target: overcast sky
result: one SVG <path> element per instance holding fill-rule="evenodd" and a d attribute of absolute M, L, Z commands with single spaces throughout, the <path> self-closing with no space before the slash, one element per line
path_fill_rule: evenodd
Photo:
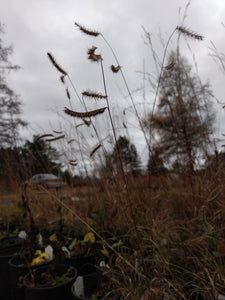
<path fill-rule="evenodd" d="M 59 64 L 68 72 L 79 94 L 86 89 L 103 92 L 103 83 L 99 65 L 93 64 L 87 60 L 87 49 L 94 45 L 98 47 L 97 51 L 103 55 L 106 80 L 110 104 L 116 125 L 122 128 L 124 121 L 129 129 L 130 138 L 135 144 L 142 159 L 146 159 L 146 149 L 142 134 L 138 128 L 137 122 L 125 87 L 120 75 L 111 73 L 109 69 L 110 64 L 116 64 L 113 56 L 106 44 L 101 37 L 95 38 L 89 37 L 83 34 L 74 26 L 74 22 L 78 22 L 88 28 L 101 32 L 110 44 L 118 57 L 135 102 L 140 109 L 140 114 L 150 108 L 154 98 L 150 92 L 150 87 L 140 72 L 144 71 L 154 74 L 155 68 L 150 48 L 145 45 L 143 26 L 150 34 L 157 53 L 160 59 L 163 53 L 159 33 L 165 42 L 177 25 L 181 25 L 188 2 L 183 0 L 69 0 L 0 0 L 0 22 L 5 24 L 5 33 L 2 37 L 5 45 L 13 45 L 15 51 L 10 61 L 23 67 L 18 71 L 8 75 L 8 82 L 13 90 L 19 95 L 23 103 L 23 118 L 29 122 L 28 128 L 20 133 L 24 138 L 29 139 L 35 134 L 41 134 L 63 129 L 63 122 L 68 123 L 63 113 L 63 108 L 69 104 L 65 91 L 67 85 L 71 94 L 72 108 L 78 111 L 82 111 L 82 107 L 68 82 L 64 87 L 59 81 L 60 74 L 53 67 L 47 57 L 47 52 L 51 52 Z M 206 37 L 200 42 L 190 40 L 189 44 L 194 54 L 200 76 L 203 82 L 209 80 L 216 97 L 223 103 L 225 77 L 210 55 L 211 40 L 215 44 L 219 52 L 225 53 L 225 27 L 221 24 L 225 22 L 225 0 L 192 0 L 188 7 L 184 25 Z M 216 133 L 219 138 L 225 133 L 224 110 L 215 102 L 217 113 Z M 100 138 L 105 138 L 111 133 L 109 124 L 99 116 L 95 124 L 107 130 Z M 189 58 L 193 64 L 192 57 L 186 43 L 182 43 L 181 52 Z M 89 151 L 97 141 L 86 140 L 84 144 Z M 102 103 L 92 104 L 88 102 L 87 107 L 91 108 L 106 106 Z M 73 138 L 73 131 L 69 130 L 67 139 Z M 126 115 L 122 114 L 126 108 Z"/>

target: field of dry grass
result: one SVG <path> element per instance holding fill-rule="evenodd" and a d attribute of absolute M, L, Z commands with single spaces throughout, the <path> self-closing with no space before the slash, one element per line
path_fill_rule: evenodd
<path fill-rule="evenodd" d="M 204 122 L 201 123 L 203 117 L 211 121 L 206 103 L 207 86 L 195 86 L 196 81 L 186 75 L 185 61 L 169 61 L 170 65 L 165 65 L 169 43 L 176 32 L 189 38 L 201 41 L 204 37 L 182 27 L 177 27 L 171 35 L 165 47 L 160 72 L 155 85 L 155 94 L 153 98 L 153 109 L 143 120 L 138 111 L 117 57 L 109 44 L 101 33 L 89 30 L 75 22 L 80 31 L 88 36 L 103 38 L 114 57 L 116 64 L 111 66 L 112 71 L 120 74 L 144 139 L 151 159 L 157 145 L 159 154 L 164 156 L 165 161 L 169 161 L 170 154 L 180 168 L 175 169 L 170 163 L 166 173 L 159 176 L 151 176 L 151 169 L 136 177 L 125 171 L 124 165 L 119 147 L 117 129 L 108 96 L 103 59 L 94 46 L 88 50 L 88 59 L 98 64 L 104 90 L 102 94 L 84 90 L 80 98 L 68 74 L 56 61 L 52 54 L 48 53 L 50 61 L 60 74 L 60 78 L 64 86 L 67 79 L 66 93 L 70 108 L 66 107 L 63 113 L 71 120 L 70 129 L 76 138 L 76 153 L 81 159 L 75 160 L 69 157 L 70 151 L 74 156 L 74 149 L 70 149 L 71 139 L 66 141 L 62 148 L 70 166 L 75 167 L 82 162 L 87 176 L 89 170 L 85 169 L 85 160 L 96 160 L 96 169 L 99 176 L 88 180 L 85 184 L 74 187 L 65 186 L 57 191 L 41 188 L 35 191 L 29 187 L 15 189 L 11 193 L 1 192 L 0 199 L 1 222 L 9 222 L 14 224 L 20 229 L 30 230 L 31 219 L 37 232 L 60 233 L 66 236 L 72 233 L 79 235 L 92 231 L 98 239 L 103 239 L 105 248 L 110 252 L 109 259 L 110 269 L 107 271 L 116 291 L 120 293 L 122 299 L 141 300 L 156 299 L 218 299 L 219 295 L 225 295 L 224 279 L 225 275 L 225 191 L 224 180 L 225 166 L 224 162 L 208 165 L 201 169 L 196 167 L 199 152 L 207 159 L 214 154 L 214 147 L 209 153 L 207 145 L 211 142 Z M 108 158 L 102 133 L 97 127 L 98 123 L 93 120 L 96 116 L 100 118 L 107 113 L 107 125 L 111 134 L 109 142 L 113 144 L 117 163 L 105 165 Z M 173 103 L 170 97 L 173 90 L 167 91 L 166 81 L 173 77 L 169 74 L 174 74 L 177 83 L 177 74 L 186 78 L 178 88 L 178 93 L 185 85 L 185 93 L 174 96 Z M 96 104 L 97 109 L 87 109 L 83 97 L 105 101 L 103 105 Z M 69 85 L 82 105 L 80 110 L 72 110 L 71 97 L 68 87 Z M 153 115 L 159 97 L 163 101 L 158 106 L 168 105 L 168 115 L 163 119 L 166 108 L 161 115 Z M 159 132 L 154 135 L 152 122 L 157 129 L 164 130 L 162 142 L 156 144 Z M 66 133 L 50 139 L 49 143 L 65 140 Z M 112 239 L 107 239 L 108 235 L 120 243 L 116 249 L 112 248 Z M 95 146 L 87 144 L 91 136 L 95 136 Z M 156 162 L 154 171 L 158 171 L 160 167 Z M 74 123 L 77 117 L 82 124 Z M 203 115 L 198 117 L 203 107 Z M 173 67 L 177 73 L 168 73 L 173 71 Z M 45 134 L 38 139 L 46 138 Z M 200 95 L 196 95 L 195 87 Z M 86 126 L 84 131 L 80 125 Z M 199 99 L 204 102 L 201 106 Z M 168 127 L 173 129 L 167 132 Z M 189 87 L 191 92 L 187 93 Z"/>
<path fill-rule="evenodd" d="M 194 177 L 194 186 L 190 187 L 186 182 L 177 179 L 166 178 L 157 183 L 157 189 L 150 189 L 146 182 L 135 179 L 129 188 L 132 210 L 124 194 L 119 201 L 112 185 L 105 185 L 105 191 L 100 191 L 96 186 L 88 186 L 76 188 L 64 188 L 57 192 L 50 190 L 27 190 L 29 203 L 36 226 L 40 232 L 45 231 L 47 227 L 50 233 L 57 233 L 60 218 L 63 219 L 65 235 L 72 230 L 80 235 L 92 230 L 97 234 L 107 232 L 124 243 L 121 247 L 111 254 L 112 264 L 109 272 L 115 286 L 126 299 L 162 299 L 167 296 L 171 299 L 199 299 L 196 295 L 202 299 L 212 299 L 220 294 L 225 294 L 224 283 L 225 246 L 224 209 L 224 201 L 225 191 L 222 178 L 224 174 L 220 169 L 220 174 L 212 173 Z M 21 199 L 21 193 L 8 195 L 0 195 L 1 221 L 9 221 L 23 228 L 29 227 L 29 222 L 20 215 L 21 209 L 17 206 Z M 62 207 L 62 215 L 58 213 L 58 206 Z M 107 245 L 110 251 L 110 240 Z"/>

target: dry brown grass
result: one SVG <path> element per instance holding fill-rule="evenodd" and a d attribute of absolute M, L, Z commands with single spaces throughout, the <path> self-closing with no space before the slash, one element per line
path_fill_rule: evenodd
<path fill-rule="evenodd" d="M 89 230 L 85 223 L 90 225 L 93 221 L 91 214 L 102 209 L 106 213 L 116 204 L 118 213 L 111 219 L 107 216 L 103 222 L 92 224 L 94 230 L 98 232 L 107 231 L 123 240 L 125 246 L 118 249 L 121 257 L 112 253 L 113 264 L 109 272 L 114 284 L 124 296 L 130 299 L 161 299 L 162 295 L 168 294 L 171 299 L 189 299 L 191 293 L 200 293 L 206 298 L 211 299 L 218 293 L 225 293 L 223 279 L 225 275 L 225 246 L 224 207 L 225 190 L 223 182 L 224 171 L 221 167 L 220 171 L 202 174 L 194 177 L 195 205 L 193 205 L 190 187 L 181 179 L 168 178 L 159 184 L 157 189 L 149 191 L 149 185 L 132 178 L 129 188 L 135 214 L 134 216 L 138 238 L 132 228 L 132 222 L 124 218 L 124 209 L 118 201 L 114 186 L 106 181 L 104 185 L 104 191 L 100 190 L 98 186 L 86 186 L 74 188 L 64 188 L 57 193 L 52 191 L 28 190 L 29 203 L 37 227 L 41 231 L 47 228 L 51 232 L 57 231 L 60 218 L 57 211 L 58 206 L 62 203 L 63 211 L 64 229 L 82 234 Z M 1 216 L 3 220 L 11 220 L 19 223 L 20 218 L 17 204 L 20 200 L 19 195 L 11 196 L 1 196 Z M 77 197 L 85 200 L 73 201 L 71 197 Z M 126 198 L 121 189 L 122 201 L 126 202 Z M 82 224 L 76 216 L 83 219 Z M 25 224 L 23 220 L 21 224 Z"/>
<path fill-rule="evenodd" d="M 110 253 L 109 262 L 111 267 L 108 273 L 114 285 L 115 290 L 120 292 L 123 299 L 139 300 L 158 299 L 196 299 L 200 294 L 203 299 L 215 299 L 219 293 L 225 295 L 224 281 L 225 275 L 225 192 L 224 181 L 225 169 L 223 164 L 203 171 L 192 172 L 187 168 L 178 176 L 145 177 L 141 176 L 136 178 L 125 173 L 120 163 L 121 170 L 117 170 L 117 175 L 113 174 L 112 170 L 107 170 L 107 174 L 103 172 L 98 180 L 90 180 L 84 185 L 73 188 L 65 187 L 58 191 L 40 189 L 36 190 L 27 189 L 26 194 L 35 224 L 39 231 L 58 232 L 63 221 L 64 235 L 76 234 L 81 235 L 91 230 L 101 239 L 101 233 L 107 233 L 123 243 L 117 249 L 112 249 L 112 239 L 107 240 L 105 245 Z M 103 63 L 101 58 L 101 68 L 105 95 L 87 92 L 83 96 L 90 96 L 94 98 L 98 96 L 106 101 L 107 106 L 96 110 L 78 112 L 67 108 L 65 112 L 69 117 L 88 118 L 83 120 L 88 127 L 85 132 L 91 128 L 96 135 L 97 145 L 92 151 L 87 151 L 82 145 L 86 142 L 85 138 L 77 133 L 78 124 L 71 125 L 76 129 L 75 135 L 83 163 L 85 156 L 94 160 L 94 155 L 101 147 L 102 153 L 98 155 L 103 162 L 106 155 L 105 147 L 95 126 L 90 118 L 108 111 L 114 137 L 114 146 L 117 146 L 117 134 L 110 108 L 103 68 Z M 16 206 L 21 200 L 21 195 L 24 191 L 20 190 L 14 202 L 6 203 L 0 196 L 1 219 L 28 226 L 29 222 L 20 216 L 20 209 Z M 67 72 L 58 65 L 52 55 L 48 54 L 51 61 L 56 68 L 64 77 L 69 76 Z M 203 37 L 178 26 L 177 30 L 194 38 L 200 39 Z M 93 36 L 102 35 L 96 31 L 91 31 L 80 25 L 75 23 L 82 32 Z M 106 41 L 112 51 L 120 72 L 130 95 L 132 103 L 134 103 L 119 63 L 112 49 Z M 134 104 L 134 110 L 145 138 L 147 139 L 140 117 Z M 80 161 L 69 159 L 69 163 L 75 167 Z M 157 97 L 160 84 L 161 74 L 158 81 L 154 105 Z M 146 146 L 151 152 L 149 140 Z M 94 55 L 95 46 L 89 54 Z M 163 58 L 163 63 L 166 55 L 167 44 Z M 67 88 L 67 96 L 70 100 L 70 95 Z"/>

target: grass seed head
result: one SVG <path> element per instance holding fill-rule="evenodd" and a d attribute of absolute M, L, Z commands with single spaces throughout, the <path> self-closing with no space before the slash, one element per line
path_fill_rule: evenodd
<path fill-rule="evenodd" d="M 89 48 L 87 52 L 88 56 L 88 59 L 94 61 L 94 62 L 98 62 L 98 61 L 102 60 L 102 59 L 101 55 L 97 54 L 95 54 L 95 50 L 98 48 L 96 46 L 92 46 L 92 48 Z"/>
<path fill-rule="evenodd" d="M 110 69 L 111 69 L 113 73 L 118 73 L 118 72 L 121 68 L 122 67 L 118 65 L 118 66 L 111 65 Z"/>
<path fill-rule="evenodd" d="M 95 116 L 104 112 L 107 107 L 104 107 L 96 110 L 85 112 L 79 112 L 73 111 L 65 107 L 64 110 L 65 113 L 73 117 L 82 118 L 83 120 L 83 118 Z"/>
<path fill-rule="evenodd" d="M 105 99 L 108 97 L 105 95 L 103 95 L 99 93 L 91 91 L 84 91 L 83 93 L 82 91 L 82 95 L 86 97 L 97 99 Z"/>
<path fill-rule="evenodd" d="M 181 26 L 177 26 L 177 31 L 188 37 L 198 40 L 203 40 L 204 38 L 203 36 L 199 34 L 192 31 L 191 30 Z"/>
<path fill-rule="evenodd" d="M 54 58 L 52 54 L 48 52 L 47 54 L 50 60 L 56 69 L 65 76 L 67 75 L 67 72 L 61 68 Z"/>
<path fill-rule="evenodd" d="M 84 33 L 91 36 L 97 37 L 100 33 L 96 31 L 88 29 L 85 27 L 81 25 L 76 22 L 75 21 L 75 26 L 76 26 Z"/>

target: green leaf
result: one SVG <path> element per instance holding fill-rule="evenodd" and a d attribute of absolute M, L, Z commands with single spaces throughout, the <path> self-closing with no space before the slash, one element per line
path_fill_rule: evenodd
<path fill-rule="evenodd" d="M 110 247 L 113 248 L 113 249 L 124 244 L 122 243 L 124 242 L 120 241 L 116 243 L 115 243 Z"/>
<path fill-rule="evenodd" d="M 50 241 L 53 242 L 57 241 L 57 237 L 55 233 L 53 233 L 49 238 Z"/>
<path fill-rule="evenodd" d="M 109 258 L 109 254 L 108 250 L 104 248 L 104 249 L 101 250 L 101 253 L 107 257 L 108 258 Z"/>
<path fill-rule="evenodd" d="M 96 243 L 102 245 L 105 243 L 105 240 L 97 240 Z"/>
<path fill-rule="evenodd" d="M 77 241 L 77 237 L 76 239 L 75 237 L 69 246 L 69 250 L 72 250 L 75 246 Z"/>
<path fill-rule="evenodd" d="M 95 243 L 95 235 L 91 232 L 87 233 L 84 237 L 84 241 L 86 242 Z"/>
<path fill-rule="evenodd" d="M 87 243 L 83 240 L 79 242 L 81 243 L 80 244 L 83 246 Z"/>

